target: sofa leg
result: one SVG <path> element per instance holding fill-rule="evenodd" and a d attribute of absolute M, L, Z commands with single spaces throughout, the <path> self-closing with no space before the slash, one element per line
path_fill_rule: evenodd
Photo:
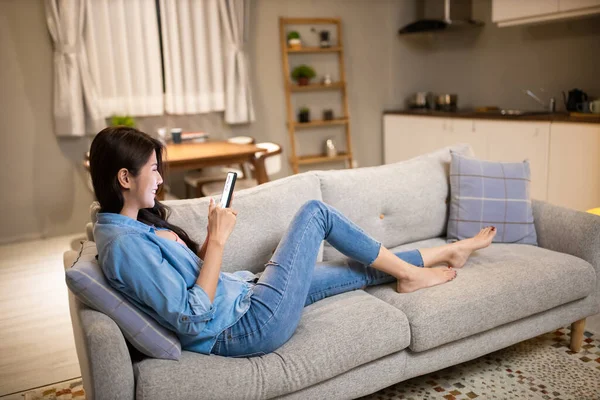
<path fill-rule="evenodd" d="M 585 318 L 575 322 L 571 324 L 571 338 L 570 347 L 571 351 L 575 352 L 579 352 L 582 344 L 585 325 Z"/>

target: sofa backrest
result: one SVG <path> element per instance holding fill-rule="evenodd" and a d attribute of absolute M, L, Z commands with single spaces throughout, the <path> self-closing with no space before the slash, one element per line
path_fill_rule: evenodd
<path fill-rule="evenodd" d="M 449 193 L 449 184 L 450 150 L 467 155 L 474 155 L 471 147 L 466 144 L 459 144 L 405 161 L 387 165 L 349 170 L 320 171 L 316 173 L 320 180 L 323 201 L 335 207 L 369 234 L 388 248 L 392 248 L 407 243 L 443 235 L 446 230 Z M 326 243 L 324 247 L 323 261 L 328 261 L 344 258 L 342 254 Z"/>
<path fill-rule="evenodd" d="M 264 271 L 264 264 L 268 262 L 295 214 L 304 202 L 313 199 L 321 200 L 321 196 L 318 179 L 313 172 L 291 176 L 235 193 L 232 205 L 239 213 L 236 226 L 226 245 L 223 258 L 222 271 L 233 272 L 239 270 L 248 270 L 255 273 Z M 209 197 L 165 202 L 172 210 L 169 221 L 183 228 L 192 238 L 201 244 L 206 236 Z"/>

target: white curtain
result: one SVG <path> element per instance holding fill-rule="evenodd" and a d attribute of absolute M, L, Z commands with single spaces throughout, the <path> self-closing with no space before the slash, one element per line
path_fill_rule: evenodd
<path fill-rule="evenodd" d="M 252 122 L 255 118 L 250 85 L 246 49 L 249 28 L 250 0 L 219 0 L 220 15 L 224 31 L 226 55 L 225 60 L 225 83 L 226 87 L 225 98 L 225 121 L 230 124 Z"/>
<path fill-rule="evenodd" d="M 114 115 L 128 115 L 137 116 L 160 115 L 164 114 L 164 106 L 158 20 L 155 0 L 82 0 L 87 6 L 85 42 L 91 73 L 99 93 L 98 103 L 103 117 Z"/>
<path fill-rule="evenodd" d="M 160 13 L 165 79 L 165 111 L 171 114 L 195 114 L 225 110 L 222 44 L 217 0 L 160 0 Z"/>
<path fill-rule="evenodd" d="M 87 132 L 96 132 L 102 125 L 102 119 L 96 104 L 97 92 L 89 70 L 85 49 L 82 45 L 84 20 L 87 9 L 84 2 L 64 0 L 45 0 L 45 10 L 47 23 L 54 45 L 54 125 L 56 136 L 83 136 Z"/>

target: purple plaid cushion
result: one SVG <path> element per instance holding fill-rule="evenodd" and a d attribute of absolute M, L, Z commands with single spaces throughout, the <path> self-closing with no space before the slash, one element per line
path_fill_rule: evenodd
<path fill-rule="evenodd" d="M 447 231 L 447 237 L 448 241 L 460 240 L 474 236 L 485 226 L 496 226 L 497 233 L 493 241 L 497 243 L 516 243 L 537 245 L 537 237 L 534 224 L 530 192 L 530 166 L 528 160 L 518 163 L 506 163 L 485 161 L 476 159 L 456 153 L 451 152 L 450 184 L 451 188 L 451 198 Z"/>
<path fill-rule="evenodd" d="M 175 333 L 168 330 L 159 324 L 152 318 L 132 304 L 108 284 L 96 259 L 97 251 L 95 243 L 87 240 L 82 246 L 75 264 L 66 270 L 66 283 L 70 290 L 77 298 L 90 307 L 107 315 L 114 320 L 130 343 L 141 352 L 151 357 L 163 359 L 178 360 L 181 354 L 181 344 Z"/>

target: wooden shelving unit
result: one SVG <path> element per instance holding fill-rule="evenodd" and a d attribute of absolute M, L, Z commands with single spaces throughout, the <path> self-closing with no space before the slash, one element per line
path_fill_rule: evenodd
<path fill-rule="evenodd" d="M 299 49 L 294 49 L 288 48 L 288 52 L 291 53 L 325 53 L 338 52 L 342 51 L 342 48 L 338 46 L 334 46 L 336 47 L 323 48 L 317 47 L 303 47 Z"/>
<path fill-rule="evenodd" d="M 345 160 L 349 157 L 347 153 L 340 153 L 334 157 L 330 157 L 321 155 L 307 156 L 301 156 L 297 158 L 299 164 L 325 163 L 326 162 L 336 162 Z"/>
<path fill-rule="evenodd" d="M 305 85 L 289 84 L 290 91 L 295 92 L 317 91 L 322 90 L 330 90 L 345 89 L 345 82 L 334 82 L 328 85 L 317 83 Z"/>
<path fill-rule="evenodd" d="M 348 118 L 341 118 L 343 119 L 323 120 L 314 120 L 306 123 L 294 122 L 295 127 L 296 129 L 316 127 L 329 126 L 343 125 L 348 123 Z"/>
<path fill-rule="evenodd" d="M 282 18 L 280 20 L 280 38 L 282 58 L 282 65 L 287 111 L 287 124 L 291 147 L 290 163 L 295 174 L 299 172 L 299 166 L 322 163 L 346 161 L 346 168 L 352 168 L 353 157 L 352 152 L 346 84 L 341 23 L 339 18 Z M 340 80 L 329 85 L 317 83 L 301 86 L 291 82 L 289 56 L 295 54 L 306 54 L 310 53 L 337 53 L 338 57 L 339 73 Z M 343 117 L 332 120 L 316 120 L 306 123 L 297 122 L 295 112 L 292 108 L 291 93 L 318 91 L 326 91 L 329 90 L 341 90 Z M 345 126 L 346 151 L 333 157 L 321 155 L 298 156 L 295 130 L 329 126 Z M 326 48 L 314 47 L 305 47 L 294 49 L 288 47 L 286 26 L 291 25 L 318 25 L 321 24 L 336 25 L 338 42 L 336 46 Z"/>

